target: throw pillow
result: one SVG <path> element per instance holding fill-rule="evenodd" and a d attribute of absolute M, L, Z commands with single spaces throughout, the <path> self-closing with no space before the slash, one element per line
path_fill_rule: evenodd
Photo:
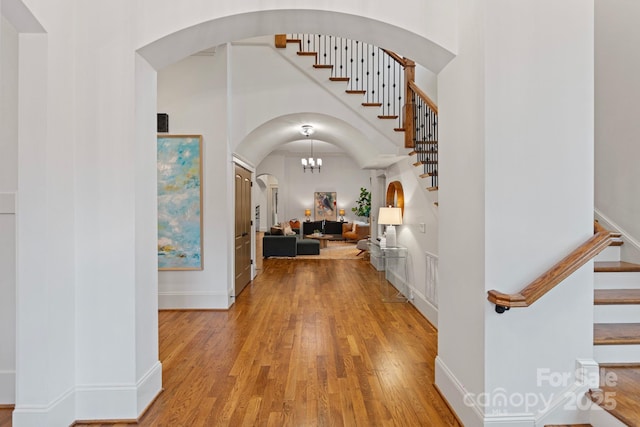
<path fill-rule="evenodd" d="M 356 233 L 357 226 L 358 225 L 354 222 L 352 230 L 353 233 Z"/>
<path fill-rule="evenodd" d="M 278 225 L 271 227 L 270 231 L 272 235 L 284 235 L 283 228 Z"/>
<path fill-rule="evenodd" d="M 292 230 L 292 228 L 289 224 L 285 224 L 283 231 L 284 230 L 283 234 L 286 235 L 293 235 L 297 234 Z"/>
<path fill-rule="evenodd" d="M 300 228 L 300 221 L 296 219 L 293 219 L 289 221 L 289 224 L 291 228 Z"/>

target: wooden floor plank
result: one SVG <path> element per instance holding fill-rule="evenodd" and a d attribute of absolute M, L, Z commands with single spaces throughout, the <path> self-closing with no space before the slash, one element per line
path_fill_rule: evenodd
<path fill-rule="evenodd" d="M 410 304 L 384 304 L 378 284 L 378 273 L 364 260 L 300 260 L 268 259 L 263 262 L 261 274 L 247 287 L 228 311 L 160 311 L 159 316 L 160 359 L 163 364 L 163 392 L 140 420 L 139 426 L 254 426 L 345 425 L 460 426 L 434 386 L 434 362 L 437 351 L 437 332 Z M 0 411 L 0 427 L 11 427 L 10 411 Z M 115 424 L 93 424 L 92 427 L 107 427 Z"/>

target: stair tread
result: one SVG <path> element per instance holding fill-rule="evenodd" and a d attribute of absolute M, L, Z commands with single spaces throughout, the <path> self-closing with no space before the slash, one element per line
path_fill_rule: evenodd
<path fill-rule="evenodd" d="M 396 115 L 378 115 L 378 118 L 381 119 L 396 119 L 399 117 Z"/>
<path fill-rule="evenodd" d="M 437 145 L 438 143 L 438 141 L 415 141 L 415 144 L 422 144 L 429 145 L 429 144 L 433 145 Z"/>
<path fill-rule="evenodd" d="M 624 304 L 640 304 L 640 289 L 598 289 L 594 291 L 594 304 L 599 305 Z"/>
<path fill-rule="evenodd" d="M 599 404 L 606 411 L 628 426 L 640 426 L 640 414 L 638 411 L 638 401 L 640 401 L 640 366 L 610 367 L 601 365 L 600 380 L 600 388 L 595 390 L 590 390 L 587 394 L 593 401 Z M 612 398 L 616 405 L 606 405 L 612 403 Z"/>
<path fill-rule="evenodd" d="M 592 425 L 590 424 L 564 424 L 560 425 L 545 425 L 545 427 L 592 427 Z"/>
<path fill-rule="evenodd" d="M 629 345 L 640 344 L 640 323 L 596 323 L 594 326 L 594 345 Z"/>
<path fill-rule="evenodd" d="M 594 272 L 640 272 L 640 264 L 636 264 L 622 261 L 603 261 L 599 262 L 594 262 Z"/>
<path fill-rule="evenodd" d="M 313 66 L 314 68 L 323 69 L 332 69 L 333 67 L 333 65 L 321 64 L 314 64 Z"/>
<path fill-rule="evenodd" d="M 399 132 L 403 132 L 406 130 L 403 128 L 394 128 L 394 131 Z"/>
<path fill-rule="evenodd" d="M 436 186 L 432 186 L 434 187 L 427 187 L 427 190 L 430 191 L 437 191 L 438 189 L 438 187 Z"/>
<path fill-rule="evenodd" d="M 346 90 L 345 92 L 349 94 L 362 94 L 362 95 L 366 93 L 366 91 L 364 90 Z"/>
<path fill-rule="evenodd" d="M 362 103 L 362 106 L 369 107 L 381 107 L 382 105 L 382 103 Z"/>
<path fill-rule="evenodd" d="M 351 79 L 348 77 L 330 77 L 329 79 L 330 81 L 339 82 L 347 82 Z"/>
<path fill-rule="evenodd" d="M 430 160 L 428 161 L 419 161 L 414 163 L 413 166 L 418 166 L 428 164 L 436 164 L 439 162 Z"/>

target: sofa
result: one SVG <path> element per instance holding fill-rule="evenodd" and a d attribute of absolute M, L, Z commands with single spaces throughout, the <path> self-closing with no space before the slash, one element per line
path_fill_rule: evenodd
<path fill-rule="evenodd" d="M 359 241 L 367 238 L 370 234 L 370 226 L 368 225 L 355 224 L 355 232 L 354 229 L 354 223 L 342 223 L 342 235 L 345 240 L 350 241 Z"/>
<path fill-rule="evenodd" d="M 266 232 L 263 238 L 263 257 L 268 258 L 272 256 L 290 257 L 294 257 L 297 255 L 320 255 L 320 243 L 318 240 L 310 239 L 304 239 L 297 235 L 276 235 Z"/>
<path fill-rule="evenodd" d="M 337 221 L 311 221 L 307 222 L 302 222 L 302 234 L 303 236 L 311 234 L 316 230 L 318 230 L 324 234 L 335 236 L 335 240 L 342 240 L 342 228 L 343 222 Z"/>

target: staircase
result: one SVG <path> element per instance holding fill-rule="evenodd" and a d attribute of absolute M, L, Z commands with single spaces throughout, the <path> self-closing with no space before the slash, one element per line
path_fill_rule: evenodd
<path fill-rule="evenodd" d="M 429 191 L 438 191 L 438 133 L 437 106 L 415 83 L 415 63 L 388 50 L 362 42 L 326 35 L 294 34 L 287 35 L 281 34 L 275 36 L 275 48 L 285 48 L 291 44 L 297 46 L 297 56 L 314 58 L 314 68 L 331 71 L 330 81 L 345 85 L 345 93 L 362 97 L 361 107 L 366 109 L 373 108 L 378 109 L 377 119 L 394 123 L 394 131 L 404 133 L 404 147 L 412 150 L 409 154 L 417 157 L 414 166 L 422 168 L 421 179 L 429 179 L 430 185 L 425 188 Z"/>
<path fill-rule="evenodd" d="M 600 365 L 600 388 L 591 390 L 586 394 L 598 406 L 591 411 L 591 423 L 594 427 L 607 426 L 640 426 L 640 265 L 621 261 L 620 256 L 620 247 L 624 242 L 617 238 L 613 243 L 597 256 L 594 263 L 594 358 Z"/>

